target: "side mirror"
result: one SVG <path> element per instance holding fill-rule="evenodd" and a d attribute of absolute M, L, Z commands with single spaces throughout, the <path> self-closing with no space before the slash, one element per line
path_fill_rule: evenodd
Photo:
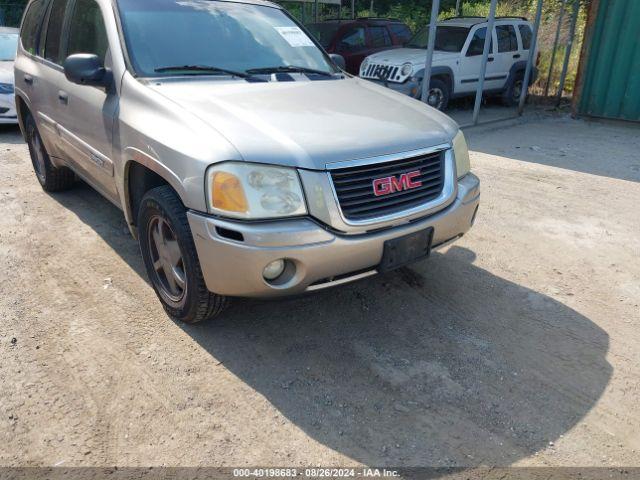
<path fill-rule="evenodd" d="M 82 85 L 108 87 L 110 83 L 110 72 L 106 69 L 98 56 L 94 54 L 73 54 L 66 58 L 63 65 L 65 75 L 68 80 L 74 83 Z"/>
<path fill-rule="evenodd" d="M 346 68 L 346 64 L 345 60 L 343 56 L 338 54 L 331 54 L 329 55 L 334 64 L 340 68 L 340 69 L 345 70 Z"/>

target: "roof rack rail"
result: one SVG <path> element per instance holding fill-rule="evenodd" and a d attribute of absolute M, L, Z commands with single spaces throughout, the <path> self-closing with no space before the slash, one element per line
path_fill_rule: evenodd
<path fill-rule="evenodd" d="M 477 16 L 452 16 L 454 17 L 449 17 L 442 20 L 444 21 L 456 19 L 484 19 L 487 17 Z"/>
<path fill-rule="evenodd" d="M 497 16 L 496 19 L 518 19 L 528 21 L 528 20 L 526 17 L 522 16 Z"/>
<path fill-rule="evenodd" d="M 379 17 L 368 17 L 364 16 L 366 17 L 358 17 L 355 19 L 360 20 L 378 20 L 385 21 L 398 22 L 403 21 L 397 18 Z"/>

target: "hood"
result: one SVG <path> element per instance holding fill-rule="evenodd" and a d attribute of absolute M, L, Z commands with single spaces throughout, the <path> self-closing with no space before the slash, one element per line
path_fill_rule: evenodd
<path fill-rule="evenodd" d="M 400 66 L 406 63 L 410 63 L 414 65 L 424 66 L 426 59 L 426 50 L 414 48 L 401 48 L 399 49 L 389 50 L 377 53 L 366 58 L 370 61 L 378 64 Z M 459 53 L 455 53 L 440 51 L 434 51 L 433 58 L 433 64 L 436 65 L 440 62 L 442 62 L 459 57 Z"/>
<path fill-rule="evenodd" d="M 14 61 L 0 61 L 0 83 L 7 83 L 14 84 Z"/>
<path fill-rule="evenodd" d="M 240 80 L 210 80 L 198 79 L 149 83 L 149 87 L 181 107 L 194 114 L 229 141 L 246 161 L 287 165 L 312 169 L 324 169 L 327 163 L 403 152 L 450 142 L 457 131 L 457 125 L 444 114 L 418 101 L 358 78 L 349 78 L 342 80 L 301 81 L 252 83 Z"/>

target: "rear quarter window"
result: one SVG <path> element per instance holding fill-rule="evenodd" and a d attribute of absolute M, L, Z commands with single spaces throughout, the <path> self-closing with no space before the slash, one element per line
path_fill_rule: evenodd
<path fill-rule="evenodd" d="M 29 4 L 23 18 L 20 35 L 22 47 L 30 54 L 36 55 L 40 28 L 46 8 L 46 4 L 44 0 L 35 0 Z"/>
<path fill-rule="evenodd" d="M 532 31 L 529 25 L 523 24 L 518 25 L 524 50 L 529 50 L 531 46 L 532 36 Z"/>
<path fill-rule="evenodd" d="M 394 35 L 400 42 L 404 43 L 408 42 L 411 38 L 412 34 L 408 26 L 401 24 L 389 24 L 389 28 Z"/>

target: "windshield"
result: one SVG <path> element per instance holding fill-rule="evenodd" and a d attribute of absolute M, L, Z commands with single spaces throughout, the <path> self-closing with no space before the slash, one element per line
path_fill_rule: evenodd
<path fill-rule="evenodd" d="M 15 60 L 17 49 L 18 34 L 9 33 L 0 33 L 0 61 L 11 61 Z"/>
<path fill-rule="evenodd" d="M 461 52 L 469 32 L 469 28 L 465 27 L 443 26 L 437 26 L 435 44 L 435 50 L 449 52 Z M 426 49 L 428 42 L 428 28 L 423 28 L 414 35 L 407 45 L 409 48 L 415 48 Z"/>
<path fill-rule="evenodd" d="M 119 9 L 129 56 L 138 76 L 159 76 L 158 69 L 162 71 L 161 75 L 189 74 L 211 75 L 212 71 L 188 69 L 165 68 L 175 66 L 207 66 L 239 72 L 255 69 L 288 66 L 294 66 L 330 73 L 335 72 L 325 55 L 299 26 L 280 9 L 266 6 L 206 0 L 119 0 Z"/>
<path fill-rule="evenodd" d="M 337 23 L 319 23 L 317 24 L 313 24 L 307 25 L 307 28 L 311 33 L 319 42 L 323 47 L 327 48 L 330 46 L 331 42 L 339 28 L 340 25 Z"/>

